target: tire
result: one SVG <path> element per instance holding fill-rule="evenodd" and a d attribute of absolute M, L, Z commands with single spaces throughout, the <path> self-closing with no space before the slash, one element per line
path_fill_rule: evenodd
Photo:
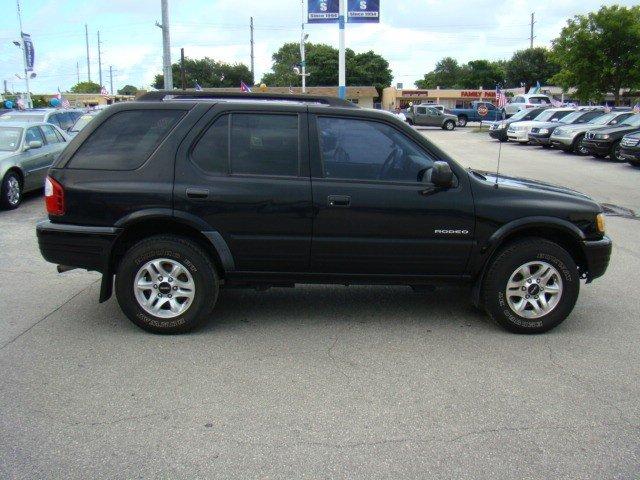
<path fill-rule="evenodd" d="M 466 127 L 468 121 L 466 116 L 462 116 L 458 117 L 458 122 L 457 122 L 459 127 Z"/>
<path fill-rule="evenodd" d="M 531 334 L 545 333 L 563 322 L 573 309 L 578 297 L 580 286 L 578 268 L 569 253 L 557 244 L 541 238 L 528 238 L 510 244 L 497 253 L 487 271 L 482 285 L 482 299 L 484 307 L 491 318 L 503 328 L 514 333 Z M 528 272 L 534 280 L 530 282 L 520 274 L 515 275 L 521 267 L 525 267 L 523 271 Z M 546 314 L 540 303 L 543 296 L 549 308 Z M 524 305 L 521 312 L 515 312 L 518 304 Z M 540 284 L 535 282 L 536 275 L 542 275 Z M 536 313 L 531 302 L 535 302 L 540 312 Z M 553 271 L 553 275 L 548 280 L 544 274 Z M 511 288 L 507 290 L 510 280 L 514 280 Z M 539 287 L 547 290 L 540 295 Z M 531 265 L 527 271 L 526 265 Z M 559 291 L 553 295 L 552 291 Z M 507 292 L 515 294 L 509 296 Z M 529 295 L 528 299 L 522 296 Z M 538 293 L 539 300 L 535 298 Z"/>
<path fill-rule="evenodd" d="M 619 140 L 613 144 L 612 149 L 611 147 L 610 159 L 617 162 L 625 162 L 626 160 L 622 157 L 620 155 L 621 145 L 621 141 Z"/>
<path fill-rule="evenodd" d="M 409 125 L 412 126 L 413 126 L 413 120 L 409 119 L 406 120 Z"/>
<path fill-rule="evenodd" d="M 143 240 L 133 246 L 126 252 L 119 265 L 116 277 L 116 294 L 120 307 L 130 320 L 139 327 L 149 332 L 163 334 L 180 334 L 193 330 L 210 318 L 218 296 L 219 282 L 215 267 L 206 252 L 196 243 L 181 237 L 170 235 L 160 235 Z M 171 277 L 168 270 L 176 264 L 183 268 L 176 278 Z M 138 279 L 150 288 L 143 290 L 135 287 Z M 145 307 L 143 303 L 145 298 L 152 302 Z M 163 297 L 155 303 L 151 300 L 156 297 Z M 155 278 L 151 277 L 151 273 L 158 274 Z"/>
<path fill-rule="evenodd" d="M 580 156 L 584 156 L 588 155 L 589 151 L 582 144 L 585 135 L 583 134 L 577 137 L 574 141 L 571 149 L 575 154 Z"/>
<path fill-rule="evenodd" d="M 454 121 L 450 120 L 447 120 L 443 125 L 442 129 L 443 128 L 445 130 L 451 131 L 455 129 L 455 125 Z"/>
<path fill-rule="evenodd" d="M 8 172 L 4 177 L 0 186 L 0 206 L 5 209 L 11 210 L 17 208 L 20 204 L 22 200 L 22 181 L 18 174 L 14 172 Z"/>
<path fill-rule="evenodd" d="M 607 155 L 606 154 L 594 153 L 592 156 L 599 159 L 603 159 L 607 157 Z"/>
<path fill-rule="evenodd" d="M 545 149 L 550 149 L 552 148 L 551 145 L 545 144 L 541 144 L 542 148 Z"/>

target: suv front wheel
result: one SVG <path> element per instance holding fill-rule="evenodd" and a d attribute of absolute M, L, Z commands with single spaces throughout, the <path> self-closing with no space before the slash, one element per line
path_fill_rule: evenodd
<path fill-rule="evenodd" d="M 543 333 L 560 324 L 571 312 L 576 302 L 579 291 L 579 276 L 577 266 L 568 252 L 555 243 L 539 238 L 530 238 L 513 243 L 499 252 L 489 267 L 483 283 L 483 303 L 489 315 L 500 325 L 506 329 L 518 333 Z"/>
<path fill-rule="evenodd" d="M 168 334 L 184 333 L 197 327 L 210 317 L 216 302 L 219 288 L 218 276 L 209 256 L 195 243 L 180 236 L 153 236 L 136 244 L 127 251 L 120 263 L 116 277 L 116 295 L 121 308 L 131 321 L 141 328 L 150 332 Z"/>

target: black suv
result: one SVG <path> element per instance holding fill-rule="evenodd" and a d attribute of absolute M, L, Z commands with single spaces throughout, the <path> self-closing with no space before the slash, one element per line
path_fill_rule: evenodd
<path fill-rule="evenodd" d="M 594 129 L 587 132 L 582 144 L 592 156 L 599 158 L 604 158 L 609 156 L 611 160 L 620 161 L 627 161 L 621 154 L 621 140 L 627 134 L 640 131 L 640 114 L 635 114 L 616 126 L 610 126 Z"/>
<path fill-rule="evenodd" d="M 430 285 L 435 281 L 467 282 L 471 287 L 471 299 L 507 330 L 535 334 L 553 328 L 568 316 L 577 300 L 581 278 L 589 281 L 605 273 L 611 251 L 611 241 L 604 234 L 602 207 L 583 194 L 547 184 L 466 170 L 418 132 L 389 113 L 362 109 L 338 98 L 255 94 L 212 95 L 178 91 L 148 93 L 136 102 L 118 104 L 104 111 L 75 137 L 49 172 L 44 195 L 50 219 L 36 226 L 41 253 L 61 271 L 76 267 L 102 272 L 100 302 L 111 297 L 114 275 L 116 295 L 122 309 L 135 324 L 151 332 L 182 333 L 211 318 L 220 287 L 251 287 L 292 286 L 305 283 Z"/>

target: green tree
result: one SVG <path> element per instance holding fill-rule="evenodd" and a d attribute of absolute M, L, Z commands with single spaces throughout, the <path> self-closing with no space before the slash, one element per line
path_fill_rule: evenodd
<path fill-rule="evenodd" d="M 356 54 L 352 49 L 346 49 L 345 53 L 346 69 L 346 85 L 371 85 L 377 87 L 379 95 L 383 89 L 391 84 L 393 76 L 386 59 L 372 51 Z M 325 86 L 338 85 L 338 50 L 331 46 L 324 44 L 306 43 L 306 50 L 307 76 L 307 86 Z M 301 77 L 293 71 L 293 67 L 299 65 L 301 60 L 299 47 L 299 43 L 285 43 L 272 57 L 273 61 L 272 72 L 267 73 L 262 77 L 262 82 L 269 86 L 301 86 Z"/>
<path fill-rule="evenodd" d="M 506 81 L 506 86 L 513 87 L 520 87 L 523 83 L 526 91 L 539 81 L 542 83 L 548 83 L 553 76 L 559 72 L 559 66 L 553 59 L 550 51 L 543 47 L 536 47 L 515 52 L 511 59 L 507 62 L 505 67 Z"/>
<path fill-rule="evenodd" d="M 136 95 L 138 92 L 138 88 L 132 85 L 126 85 L 116 92 L 120 95 Z"/>
<path fill-rule="evenodd" d="M 462 88 L 474 89 L 481 86 L 486 89 L 492 89 L 499 84 L 504 84 L 505 73 L 502 64 L 498 62 L 493 62 L 486 60 L 474 60 L 469 62 L 461 68 L 461 80 Z"/>
<path fill-rule="evenodd" d="M 418 88 L 432 89 L 437 87 L 444 88 L 461 88 L 461 73 L 462 69 L 457 60 L 451 57 L 446 57 L 438 61 L 434 70 L 424 75 L 423 79 L 416 82 Z"/>
<path fill-rule="evenodd" d="M 557 39 L 553 41 L 553 57 L 560 66 L 560 71 L 553 77 L 553 81 L 566 89 L 572 87 L 576 87 L 576 95 L 581 101 L 600 100 L 608 91 L 614 94 L 616 104 L 620 103 L 620 88 L 637 88 L 640 83 L 640 6 L 624 7 L 615 5 L 602 7 L 598 12 L 592 12 L 587 15 L 578 15 L 568 21 Z"/>
<path fill-rule="evenodd" d="M 249 85 L 253 85 L 253 77 L 249 68 L 245 65 L 240 63 L 232 64 L 216 61 L 208 57 L 201 59 L 195 59 L 185 58 L 185 80 L 186 88 L 194 88 L 197 82 L 202 88 L 231 87 L 239 87 L 241 80 Z M 180 63 L 173 63 L 172 68 L 174 87 L 180 88 L 181 84 Z M 153 87 L 160 89 L 164 88 L 164 76 L 161 74 L 157 74 L 153 83 Z"/>
<path fill-rule="evenodd" d="M 96 83 L 88 81 L 78 83 L 72 87 L 70 91 L 74 93 L 100 93 L 102 87 Z"/>

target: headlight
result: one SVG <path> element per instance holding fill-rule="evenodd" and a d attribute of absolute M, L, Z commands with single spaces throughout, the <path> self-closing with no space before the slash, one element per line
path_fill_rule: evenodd
<path fill-rule="evenodd" d="M 604 234 L 605 232 L 605 218 L 603 213 L 599 213 L 596 217 L 596 228 L 598 232 Z"/>
<path fill-rule="evenodd" d="M 561 129 L 556 129 L 553 134 L 559 136 L 566 134 L 565 130 Z"/>
<path fill-rule="evenodd" d="M 498 130 L 504 129 L 508 127 L 507 126 L 505 123 L 501 123 L 497 125 L 495 125 L 495 129 Z"/>
<path fill-rule="evenodd" d="M 609 139 L 610 135 L 608 134 L 596 134 L 595 138 L 596 137 L 598 139 Z"/>
<path fill-rule="evenodd" d="M 545 135 L 549 133 L 549 130 L 545 128 L 539 130 L 539 134 Z"/>

